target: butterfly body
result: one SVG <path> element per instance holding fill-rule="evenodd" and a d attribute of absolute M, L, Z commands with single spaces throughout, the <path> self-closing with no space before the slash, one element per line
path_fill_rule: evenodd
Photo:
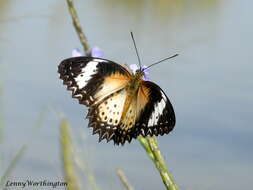
<path fill-rule="evenodd" d="M 142 71 L 138 72 L 135 73 L 137 74 L 132 74 L 132 76 L 130 80 L 129 81 L 129 82 L 126 87 L 127 95 L 125 102 L 125 103 L 122 115 L 122 120 L 125 117 L 126 113 L 128 110 L 131 103 L 135 97 L 136 97 L 141 84 L 142 78 L 144 76 L 144 72 Z"/>
<path fill-rule="evenodd" d="M 115 144 L 124 144 L 126 141 L 131 142 L 132 138 L 136 138 L 140 135 L 145 136 L 161 135 L 169 133 L 173 128 L 175 124 L 175 116 L 173 108 L 168 98 L 159 86 L 149 81 L 144 81 L 143 78 L 145 74 L 143 70 L 138 70 L 134 73 L 129 71 L 122 66 L 109 60 L 91 57 L 73 57 L 65 60 L 61 62 L 58 68 L 58 71 L 63 82 L 72 93 L 72 97 L 77 98 L 80 104 L 83 104 L 89 107 L 89 111 L 87 117 L 89 120 L 89 127 L 93 128 L 93 133 L 99 133 L 99 141 L 105 139 L 108 141 L 113 140 Z"/>

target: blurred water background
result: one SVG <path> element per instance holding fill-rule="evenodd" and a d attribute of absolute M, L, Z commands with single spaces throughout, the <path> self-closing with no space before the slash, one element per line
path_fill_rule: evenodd
<path fill-rule="evenodd" d="M 176 128 L 171 134 L 158 138 L 169 167 L 180 187 L 189 190 L 223 190 L 248 189 L 252 188 L 253 154 L 252 148 L 253 142 L 252 113 L 253 101 L 252 75 L 253 70 L 252 59 L 253 37 L 252 10 L 253 2 L 249 0 L 135 0 L 75 0 L 82 24 L 90 44 L 99 46 L 104 51 L 107 58 L 123 64 L 138 63 L 130 36 L 130 30 L 134 32 L 143 63 L 147 65 L 159 59 L 177 53 L 181 54 L 178 57 L 152 68 L 150 78 L 164 89 L 174 106 L 177 118 Z M 71 49 L 81 47 L 71 22 L 65 1 L 57 0 L 34 1 L 30 0 L 0 0 L 0 80 L 1 122 L 0 167 L 6 168 L 11 159 L 24 143 L 28 145 L 27 151 L 15 169 L 11 179 L 57 180 L 62 179 L 62 174 L 59 139 L 59 125 L 60 115 L 65 115 L 71 123 L 75 141 L 80 150 L 82 156 L 94 172 L 98 183 L 104 189 L 123 189 L 115 174 L 115 168 L 123 168 L 131 183 L 138 189 L 164 189 L 158 173 L 137 140 L 122 147 L 115 146 L 111 143 L 97 143 L 98 137 L 91 135 L 91 130 L 87 128 L 87 120 L 84 119 L 87 109 L 72 98 L 58 78 L 57 67 L 61 60 L 71 56 Z"/>

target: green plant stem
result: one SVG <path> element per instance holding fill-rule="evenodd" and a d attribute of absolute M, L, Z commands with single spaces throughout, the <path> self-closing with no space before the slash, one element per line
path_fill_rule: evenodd
<path fill-rule="evenodd" d="M 77 12 L 74 6 L 73 0 L 67 0 L 68 8 L 72 19 L 73 25 L 79 38 L 82 45 L 85 53 L 86 55 L 90 55 L 91 51 L 91 50 L 86 37 L 81 26 L 77 13 Z"/>
<path fill-rule="evenodd" d="M 179 190 L 179 188 L 175 182 L 175 181 L 172 175 L 168 170 L 163 156 L 159 148 L 159 146 L 156 137 L 152 137 L 144 138 L 140 136 L 139 135 L 138 139 L 140 143 L 146 151 L 148 155 L 155 165 L 160 174 L 160 175 L 165 186 L 167 190 Z"/>
<path fill-rule="evenodd" d="M 138 139 L 140 143 L 143 147 L 145 150 L 147 154 L 153 162 L 154 160 L 155 162 L 155 158 L 153 153 L 146 138 L 145 138 L 141 136 L 139 136 Z"/>
<path fill-rule="evenodd" d="M 4 184 L 9 176 L 10 176 L 13 170 L 16 166 L 18 162 L 24 154 L 27 148 L 26 144 L 25 146 L 24 144 L 17 153 L 11 162 L 1 178 L 0 179 L 0 188 L 4 186 Z"/>
<path fill-rule="evenodd" d="M 66 180 L 68 184 L 67 186 L 67 190 L 78 190 L 80 189 L 79 185 L 79 181 L 75 171 L 75 168 L 73 158 L 73 150 L 72 143 L 70 135 L 70 127 L 68 123 L 64 118 L 61 122 L 60 126 L 61 144 L 62 157 L 63 163 L 63 167 L 65 175 L 65 180 Z"/>

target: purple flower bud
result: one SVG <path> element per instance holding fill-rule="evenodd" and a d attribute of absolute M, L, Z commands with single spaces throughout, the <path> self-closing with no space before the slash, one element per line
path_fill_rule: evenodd
<path fill-rule="evenodd" d="M 149 76 L 148 78 L 149 73 L 149 69 L 146 69 L 147 67 L 148 66 L 144 65 L 143 64 L 142 69 L 145 69 L 144 72 L 144 77 L 142 78 L 146 81 L 149 81 Z"/>
<path fill-rule="evenodd" d="M 76 57 L 83 56 L 81 52 L 78 48 L 76 48 L 72 50 L 72 57 Z"/>
<path fill-rule="evenodd" d="M 92 48 L 91 53 L 92 57 L 103 58 L 104 57 L 104 53 L 102 51 L 99 47 L 96 46 Z"/>
<path fill-rule="evenodd" d="M 134 75 L 139 68 L 136 64 L 132 64 L 128 67 L 131 67 L 129 68 L 133 71 Z"/>
<path fill-rule="evenodd" d="M 145 65 L 144 64 L 141 68 L 146 70 L 144 70 L 144 74 L 143 78 L 146 82 L 147 81 L 150 79 L 148 77 L 149 73 L 148 69 L 146 69 L 144 69 L 148 67 Z M 131 67 L 129 68 L 133 71 L 134 75 L 139 68 L 136 64 L 132 64 L 128 67 Z"/>

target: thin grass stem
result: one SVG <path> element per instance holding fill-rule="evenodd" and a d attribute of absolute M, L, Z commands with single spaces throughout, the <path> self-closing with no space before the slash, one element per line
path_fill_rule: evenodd
<path fill-rule="evenodd" d="M 77 12 L 74 6 L 73 0 L 67 0 L 67 3 L 69 11 L 70 14 L 72 19 L 73 25 L 75 29 L 81 43 L 83 47 L 84 51 L 86 55 L 90 55 L 91 54 L 91 50 L 89 45 L 88 42 L 88 41 L 85 34 L 84 33 L 79 20 Z"/>
<path fill-rule="evenodd" d="M 21 159 L 25 152 L 27 148 L 26 144 L 25 146 L 24 144 L 19 150 L 12 160 L 9 165 L 5 171 L 3 175 L 0 179 L 0 189 L 3 188 L 4 185 L 6 181 L 11 175 L 11 174 L 16 166 L 19 160 Z"/>
<path fill-rule="evenodd" d="M 78 156 L 76 157 L 75 158 L 75 162 L 77 166 L 81 169 L 86 176 L 88 181 L 91 186 L 91 189 L 94 190 L 100 190 L 100 189 L 96 181 L 95 177 L 90 169 L 86 166 L 88 164 L 86 164 L 81 160 L 80 160 Z"/>
<path fill-rule="evenodd" d="M 65 119 L 63 119 L 60 124 L 61 145 L 62 158 L 63 162 L 63 167 L 65 176 L 64 177 L 68 184 L 66 188 L 68 189 L 66 190 L 79 190 L 80 188 L 79 180 L 77 176 L 75 169 L 73 157 L 73 150 L 71 137 L 70 132 L 70 127 L 68 123 Z"/>
<path fill-rule="evenodd" d="M 117 174 L 124 187 L 127 189 L 125 190 L 134 190 L 133 186 L 129 183 L 127 178 L 123 170 L 124 169 L 118 168 L 117 167 L 116 172 Z"/>

